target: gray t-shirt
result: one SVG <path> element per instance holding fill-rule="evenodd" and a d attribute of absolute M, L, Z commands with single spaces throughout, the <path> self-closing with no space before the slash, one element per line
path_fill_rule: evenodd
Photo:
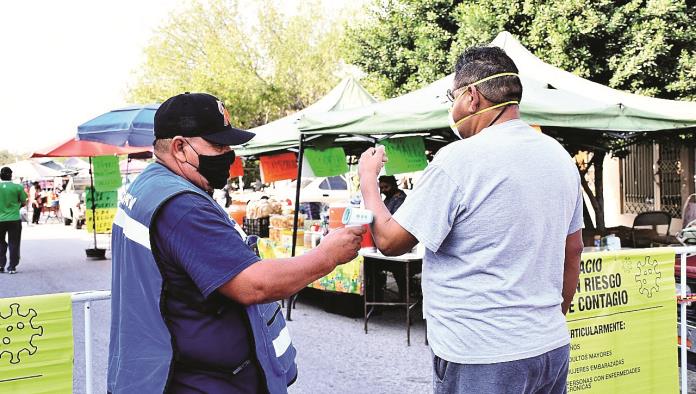
<path fill-rule="evenodd" d="M 496 363 L 534 357 L 569 343 L 569 335 L 561 309 L 565 245 L 566 237 L 582 228 L 582 197 L 578 172 L 570 156 L 555 140 L 538 132 L 520 120 L 512 120 L 488 128 L 473 137 L 450 144 L 438 153 L 393 219 L 427 247 L 423 265 L 424 312 L 428 323 L 428 339 L 434 353 L 445 360 L 466 364 Z"/>

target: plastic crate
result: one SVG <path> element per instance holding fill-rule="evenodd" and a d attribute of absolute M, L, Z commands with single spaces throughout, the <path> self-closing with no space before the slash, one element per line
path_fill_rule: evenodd
<path fill-rule="evenodd" d="M 266 218 L 252 219 L 244 219 L 243 226 L 243 230 L 249 235 L 256 235 L 263 238 L 267 238 L 269 235 L 269 228 L 270 220 L 267 216 Z"/>

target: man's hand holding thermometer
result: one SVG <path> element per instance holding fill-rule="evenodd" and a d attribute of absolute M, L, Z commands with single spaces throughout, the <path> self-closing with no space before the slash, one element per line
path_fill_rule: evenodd
<path fill-rule="evenodd" d="M 342 223 L 347 227 L 355 227 L 372 224 L 373 219 L 373 214 L 371 210 L 354 207 L 349 207 L 345 209 L 342 219 Z"/>

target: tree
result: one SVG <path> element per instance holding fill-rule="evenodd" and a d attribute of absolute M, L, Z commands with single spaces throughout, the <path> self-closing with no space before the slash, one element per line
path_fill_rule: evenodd
<path fill-rule="evenodd" d="M 344 46 L 346 60 L 357 65 L 368 74 L 364 82 L 366 87 L 380 96 L 391 97 L 408 92 L 442 77 L 450 72 L 449 52 L 458 29 L 455 12 L 460 1 L 444 0 L 387 0 L 374 2 L 368 9 L 368 15 L 363 22 L 347 30 Z"/>
<path fill-rule="evenodd" d="M 645 95 L 669 99 L 696 100 L 696 15 L 696 0 L 622 0 L 618 1 L 602 0 L 474 0 L 464 2 L 453 0 L 376 0 L 372 5 L 364 22 L 348 30 L 346 47 L 348 59 L 365 70 L 373 84 L 369 86 L 385 97 L 391 97 L 418 88 L 451 72 L 456 58 L 467 46 L 488 44 L 499 32 L 506 30 L 515 36 L 532 52 L 546 62 L 585 78 L 615 88 Z M 597 230 L 604 231 L 603 199 L 601 186 L 602 172 L 601 164 L 605 154 L 619 152 L 631 142 L 610 133 L 584 133 L 584 141 L 562 142 L 572 155 L 584 150 L 590 153 L 588 162 L 578 166 L 583 178 L 583 184 L 595 213 Z M 595 175 L 594 189 L 589 186 L 585 176 L 592 167 Z M 586 227 L 595 228 L 595 223 L 586 221 Z"/>
<path fill-rule="evenodd" d="M 598 83 L 639 94 L 669 99 L 696 99 L 696 63 L 692 62 L 696 54 L 696 2 L 689 0 L 674 1 L 668 0 L 649 1 L 645 0 L 620 1 L 598 0 L 519 1 L 511 3 L 506 0 L 468 2 L 461 4 L 456 12 L 462 28 L 457 33 L 454 56 L 465 47 L 490 41 L 499 31 L 506 30 L 517 36 L 521 43 L 546 62 Z"/>
<path fill-rule="evenodd" d="M 596 0 L 474 0 L 465 2 L 456 0 L 375 0 L 368 10 L 368 18 L 347 31 L 346 58 L 364 69 L 371 79 L 379 82 L 376 86 L 382 95 L 389 97 L 415 89 L 451 72 L 457 56 L 465 47 L 488 44 L 499 32 L 506 30 L 518 38 L 520 42 L 544 61 L 580 76 L 611 87 L 645 95 L 669 99 L 696 100 L 696 17 L 696 0 L 634 0 L 630 1 Z"/>
<path fill-rule="evenodd" d="M 11 152 L 7 150 L 0 150 L 0 165 L 10 164 L 15 162 L 19 160 L 23 160 L 29 155 Z"/>
<path fill-rule="evenodd" d="M 340 41 L 341 24 L 331 20 L 323 14 L 321 5 L 315 1 L 303 3 L 296 14 L 282 13 L 277 1 L 264 1 L 251 4 L 237 0 L 212 0 L 208 2 L 196 1 L 182 11 L 171 15 L 168 21 L 161 27 L 145 50 L 145 60 L 137 75 L 137 81 L 130 91 L 130 99 L 135 102 L 160 102 L 173 95 L 187 91 L 200 91 L 212 94 L 221 99 L 228 108 L 235 125 L 246 128 L 257 126 L 301 109 L 317 100 L 338 82 L 339 54 L 334 49 Z"/>

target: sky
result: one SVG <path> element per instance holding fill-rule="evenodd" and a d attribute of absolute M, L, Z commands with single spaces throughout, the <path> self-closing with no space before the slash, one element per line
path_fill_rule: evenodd
<path fill-rule="evenodd" d="M 164 23 L 170 13 L 184 8 L 186 0 L 37 0 L 33 1 L 0 1 L 0 90 L 0 150 L 6 149 L 18 153 L 27 153 L 62 142 L 76 135 L 77 126 L 105 112 L 131 104 L 125 101 L 129 85 L 135 81 L 134 72 L 144 59 L 142 52 L 156 28 Z M 292 8 L 292 2 L 282 2 Z"/>
<path fill-rule="evenodd" d="M 78 125 L 103 113 L 128 104 L 123 100 L 134 71 L 143 60 L 142 51 L 155 28 L 161 24 L 170 12 L 180 6 L 176 0 L 124 0 L 112 1 L 90 0 L 73 0 L 59 1 L 44 0 L 40 1 L 0 1 L 0 116 L 3 120 L 0 124 L 0 148 L 16 152 L 28 152 L 66 140 L 76 134 Z"/>

